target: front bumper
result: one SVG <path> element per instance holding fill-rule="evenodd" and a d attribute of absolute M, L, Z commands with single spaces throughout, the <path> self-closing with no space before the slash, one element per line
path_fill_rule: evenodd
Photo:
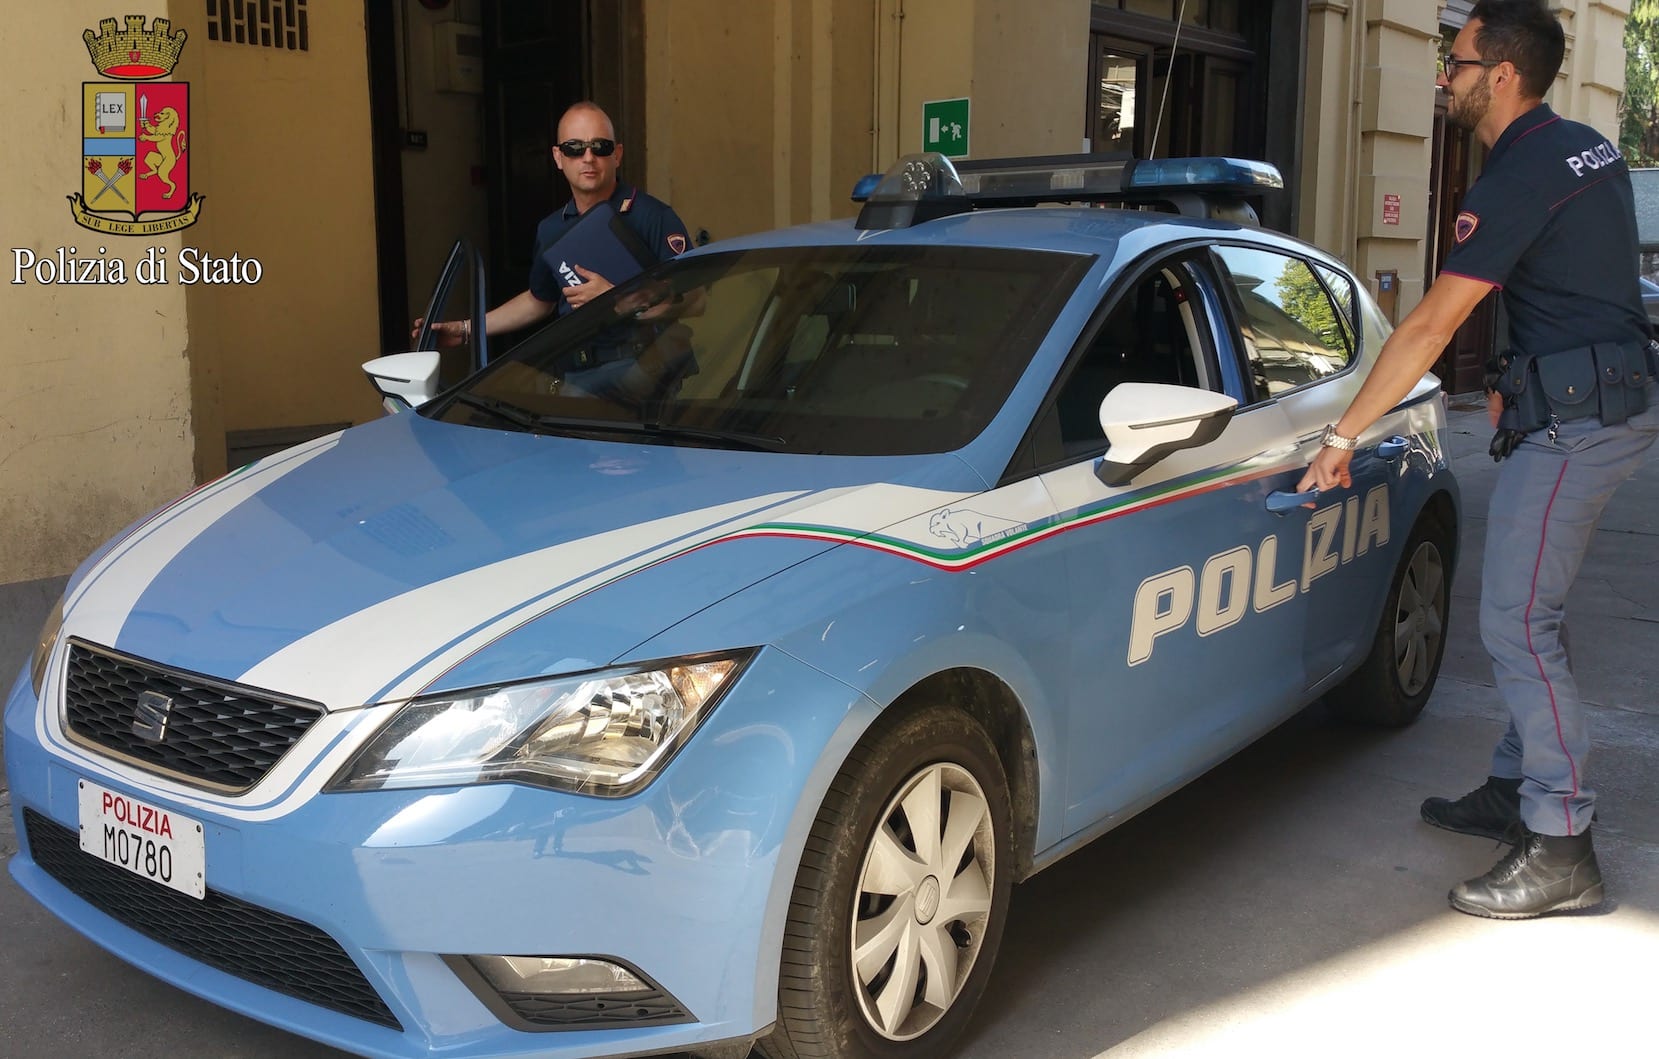
<path fill-rule="evenodd" d="M 58 916 L 116 955 L 190 992 L 293 1032 L 361 1054 L 391 1056 L 609 1056 L 667 1051 L 758 1034 L 773 1020 L 781 928 L 801 844 L 829 779 L 868 718 L 868 701 L 781 652 L 766 650 L 657 781 L 629 799 L 603 800 L 511 784 L 424 790 L 315 795 L 280 816 L 256 820 L 175 803 L 132 770 L 112 780 L 107 763 L 49 737 L 24 674 L 14 688 L 5 712 L 5 761 L 22 849 L 10 862 L 16 881 Z M 187 955 L 193 944 L 158 929 L 148 911 L 106 913 L 65 885 L 64 851 L 101 866 L 76 846 L 78 783 L 87 778 L 204 824 L 209 901 L 253 907 L 253 925 L 211 934 L 206 961 Z M 687 1020 L 664 1025 L 661 1017 L 539 1032 L 507 1025 L 445 959 L 464 954 L 610 957 L 642 971 L 683 1009 Z M 387 1017 L 357 1002 L 315 1004 L 249 970 L 288 956 L 271 950 L 265 915 L 296 920 L 339 946 L 347 978 L 355 968 Z M 161 888 L 132 875 L 140 899 Z M 199 918 L 198 901 L 183 896 L 185 917 Z M 29 836 L 56 837 L 36 851 Z"/>

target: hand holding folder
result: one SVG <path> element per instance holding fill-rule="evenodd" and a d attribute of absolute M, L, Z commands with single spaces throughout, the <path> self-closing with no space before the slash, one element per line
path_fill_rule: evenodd
<path fill-rule="evenodd" d="M 614 286 L 632 278 L 656 262 L 656 258 L 608 202 L 601 202 L 584 213 L 570 229 L 544 252 L 543 257 L 563 288 L 582 286 L 598 277 Z"/>

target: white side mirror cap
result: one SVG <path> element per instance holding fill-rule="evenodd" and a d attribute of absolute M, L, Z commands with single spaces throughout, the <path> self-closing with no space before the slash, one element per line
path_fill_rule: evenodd
<path fill-rule="evenodd" d="M 388 412 L 399 412 L 418 407 L 433 397 L 437 393 L 440 355 L 436 350 L 422 350 L 385 356 L 363 364 L 363 369 L 379 393 Z"/>
<path fill-rule="evenodd" d="M 1095 472 L 1106 485 L 1122 486 L 1172 452 L 1204 445 L 1220 436 L 1238 404 L 1231 396 L 1190 387 L 1147 383 L 1121 383 L 1108 392 L 1100 407 L 1100 421 L 1110 447 Z"/>

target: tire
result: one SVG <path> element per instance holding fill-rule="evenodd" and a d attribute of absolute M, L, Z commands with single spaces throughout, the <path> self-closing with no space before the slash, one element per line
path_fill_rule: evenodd
<path fill-rule="evenodd" d="M 1444 651 L 1449 602 L 1450 533 L 1435 516 L 1425 513 L 1414 527 L 1392 581 L 1371 650 L 1358 669 L 1325 697 L 1328 708 L 1338 717 L 1355 722 L 1390 727 L 1405 727 L 1419 716 L 1433 690 Z"/>
<path fill-rule="evenodd" d="M 944 1055 L 965 1027 L 984 991 L 1002 937 L 1012 886 L 1011 814 L 1007 782 L 994 746 L 978 724 L 949 706 L 929 705 L 912 712 L 879 719 L 850 755 L 827 794 L 809 836 L 795 883 L 783 942 L 776 1026 L 758 1046 L 770 1059 L 918 1059 Z"/>

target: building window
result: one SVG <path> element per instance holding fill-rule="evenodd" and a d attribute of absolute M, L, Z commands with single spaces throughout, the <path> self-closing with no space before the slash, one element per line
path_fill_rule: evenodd
<path fill-rule="evenodd" d="M 1104 3 L 1096 0 L 1095 7 L 1111 8 L 1166 21 L 1181 21 L 1185 24 L 1237 33 L 1239 29 L 1239 0 L 1108 0 Z"/>
<path fill-rule="evenodd" d="M 1257 44 L 1241 32 L 1238 0 L 1096 0 L 1091 11 L 1091 40 L 1085 134 L 1094 153 L 1125 153 L 1140 157 L 1240 154 L 1260 157 L 1264 147 L 1259 102 L 1263 92 Z"/>
<path fill-rule="evenodd" d="M 296 51 L 309 51 L 309 32 L 306 0 L 206 0 L 207 30 L 209 40 Z"/>
<path fill-rule="evenodd" d="M 1093 94 L 1090 109 L 1090 127 L 1087 131 L 1093 152 L 1135 154 L 1135 136 L 1138 119 L 1138 106 L 1142 101 L 1142 76 L 1148 53 L 1129 44 L 1097 35 L 1092 42 L 1090 82 Z"/>

